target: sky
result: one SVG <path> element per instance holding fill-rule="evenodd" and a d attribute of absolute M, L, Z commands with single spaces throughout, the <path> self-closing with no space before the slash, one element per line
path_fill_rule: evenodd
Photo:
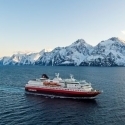
<path fill-rule="evenodd" d="M 70 45 L 78 39 L 83 39 L 89 44 L 93 46 L 97 45 L 100 41 L 108 39 L 112 37 L 119 37 L 125 41 L 125 0 L 0 0 L 0 57 L 6 56 L 10 56 L 15 53 L 20 51 L 23 52 L 38 52 L 44 49 L 53 49 L 56 47 L 64 47 Z"/>

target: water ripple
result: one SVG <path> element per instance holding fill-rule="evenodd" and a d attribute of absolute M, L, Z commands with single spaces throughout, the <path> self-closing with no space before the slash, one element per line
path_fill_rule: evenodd
<path fill-rule="evenodd" d="M 125 68 L 122 67 L 118 68 L 114 67 L 110 68 L 104 67 L 64 67 L 57 67 L 23 66 L 6 66 L 8 67 L 1 66 L 0 71 L 1 75 L 0 76 L 0 125 L 58 125 L 125 125 L 125 91 L 124 93 L 125 87 L 125 78 L 124 76 L 125 72 Z M 25 94 L 24 86 L 29 79 L 40 77 L 42 73 L 47 73 L 52 78 L 55 72 L 59 72 L 62 77 L 66 78 L 66 76 L 73 73 L 76 79 L 85 79 L 88 81 L 92 82 L 92 86 L 99 89 L 105 91 L 100 95 L 98 96 L 96 100 L 80 100 L 61 98 L 46 97 L 39 95 L 31 95 Z"/>

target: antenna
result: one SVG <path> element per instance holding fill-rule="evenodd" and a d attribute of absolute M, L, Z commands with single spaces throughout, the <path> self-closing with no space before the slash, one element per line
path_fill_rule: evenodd
<path fill-rule="evenodd" d="M 72 74 L 70 74 L 70 78 L 73 79 L 74 79 Z"/>
<path fill-rule="evenodd" d="M 59 73 L 55 73 L 56 77 L 59 78 Z"/>

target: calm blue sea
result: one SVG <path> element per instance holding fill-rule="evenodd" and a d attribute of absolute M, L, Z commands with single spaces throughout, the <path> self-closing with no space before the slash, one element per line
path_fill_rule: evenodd
<path fill-rule="evenodd" d="M 70 67 L 64 66 L 55 67 L 47 66 L 0 66 L 0 125 L 125 125 L 125 67 L 76 67 L 68 66 Z M 41 77 L 42 73 L 46 73 L 51 78 L 55 77 L 55 73 L 60 73 L 60 77 L 67 78 L 72 73 L 76 79 L 84 79 L 87 81 L 91 82 L 93 87 L 100 90 L 103 90 L 103 93 L 101 95 L 97 96 L 96 100 L 85 100 L 65 99 L 45 97 L 38 95 L 26 95 L 24 88 L 25 84 L 27 83 L 29 79 L 37 78 Z"/>

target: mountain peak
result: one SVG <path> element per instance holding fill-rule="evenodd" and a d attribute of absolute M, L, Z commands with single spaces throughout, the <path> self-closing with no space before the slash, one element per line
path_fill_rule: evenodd
<path fill-rule="evenodd" d="M 85 40 L 81 39 L 78 39 L 78 40 L 73 43 L 76 44 L 86 43 Z"/>
<path fill-rule="evenodd" d="M 109 39 L 107 39 L 113 42 L 120 43 L 118 44 L 125 45 L 125 41 L 118 37 L 113 37 Z"/>
<path fill-rule="evenodd" d="M 125 41 L 120 39 L 121 38 L 116 37 L 112 37 L 106 40 L 101 41 L 98 45 L 109 46 L 115 44 L 125 45 Z"/>
<path fill-rule="evenodd" d="M 82 39 L 78 39 L 78 40 L 71 44 L 70 46 L 72 47 L 76 47 L 76 46 L 81 48 L 82 47 L 90 48 L 91 50 L 92 46 L 85 42 L 86 41 Z"/>
<path fill-rule="evenodd" d="M 69 46 L 84 46 L 89 45 L 85 42 L 86 41 L 82 39 L 78 39 L 78 40 L 74 42 Z"/>
<path fill-rule="evenodd" d="M 110 38 L 109 39 L 109 40 L 116 41 L 120 40 L 121 41 L 118 37 L 112 37 Z"/>

